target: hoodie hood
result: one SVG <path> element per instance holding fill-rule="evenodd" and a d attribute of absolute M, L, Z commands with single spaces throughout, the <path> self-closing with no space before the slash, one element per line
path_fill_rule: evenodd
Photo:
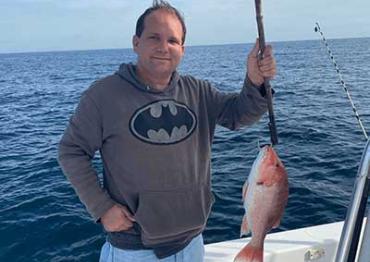
<path fill-rule="evenodd" d="M 140 81 L 136 73 L 136 65 L 132 64 L 126 64 L 124 63 L 120 65 L 119 70 L 115 73 L 118 75 L 123 79 L 127 81 L 133 85 L 135 87 L 143 91 L 151 93 L 165 93 L 173 89 L 177 84 L 180 78 L 179 74 L 175 70 L 173 73 L 171 77 L 171 79 L 168 86 L 162 91 L 155 90 L 155 89 L 150 87 L 150 86 L 145 84 Z"/>

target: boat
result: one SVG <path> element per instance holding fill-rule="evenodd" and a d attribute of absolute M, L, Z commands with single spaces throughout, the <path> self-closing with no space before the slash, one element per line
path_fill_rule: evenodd
<path fill-rule="evenodd" d="M 370 218 L 370 212 L 366 219 L 365 212 L 370 189 L 370 140 L 368 140 L 363 152 L 353 190 L 351 203 L 348 209 L 345 221 L 296 229 L 282 232 L 268 234 L 265 240 L 264 253 L 264 262 L 355 262 L 370 262 Z M 250 237 L 209 244 L 205 245 L 205 262 L 228 262 L 233 261 L 238 252 L 250 241 Z"/>

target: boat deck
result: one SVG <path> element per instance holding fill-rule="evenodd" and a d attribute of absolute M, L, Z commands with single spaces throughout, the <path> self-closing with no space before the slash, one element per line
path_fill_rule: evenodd
<path fill-rule="evenodd" d="M 283 232 L 268 234 L 265 241 L 264 252 L 264 262 L 305 262 L 309 261 L 320 262 L 333 262 L 344 222 L 334 223 L 297 229 Z M 205 245 L 205 262 L 231 262 L 239 251 L 248 243 L 250 238 L 244 238 L 233 240 L 210 244 Z"/>

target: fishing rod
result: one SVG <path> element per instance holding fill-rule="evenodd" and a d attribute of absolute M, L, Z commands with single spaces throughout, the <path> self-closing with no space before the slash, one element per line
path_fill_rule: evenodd
<path fill-rule="evenodd" d="M 270 132 L 270 136 L 272 145 L 274 145 L 278 144 L 278 140 L 276 126 L 272 100 L 272 90 L 270 82 L 268 79 L 264 78 L 264 87 L 266 92 L 267 104 L 268 106 L 269 124 L 268 124 Z M 256 17 L 258 29 L 259 39 L 260 52 L 259 53 L 259 59 L 262 59 L 265 48 L 265 38 L 262 11 L 261 0 L 255 0 Z"/>
<path fill-rule="evenodd" d="M 351 96 L 348 88 L 347 87 L 346 83 L 345 83 L 337 63 L 334 58 L 333 54 L 329 47 L 328 43 L 322 31 L 318 22 L 316 22 L 315 32 L 321 33 L 320 34 L 325 45 L 330 58 L 335 68 L 340 80 L 340 82 L 344 90 L 345 91 L 350 102 L 352 107 L 352 109 L 366 139 L 367 140 L 368 140 L 368 136 L 366 131 L 363 125 L 357 110 Z"/>

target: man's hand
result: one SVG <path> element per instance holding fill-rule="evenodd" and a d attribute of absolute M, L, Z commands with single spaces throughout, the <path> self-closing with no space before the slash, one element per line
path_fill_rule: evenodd
<path fill-rule="evenodd" d="M 259 42 L 257 38 L 254 48 L 251 51 L 248 56 L 247 65 L 247 71 L 248 77 L 252 82 L 255 86 L 261 86 L 264 82 L 264 78 L 269 80 L 273 78 L 276 74 L 276 62 L 273 56 L 272 49 L 271 45 L 266 45 L 263 56 L 263 60 L 259 60 L 258 56 L 259 48 Z"/>
<path fill-rule="evenodd" d="M 128 211 L 127 207 L 116 204 L 105 213 L 101 218 L 101 222 L 103 225 L 106 231 L 110 232 L 114 232 L 123 231 L 130 229 L 133 225 L 133 222 L 135 222 L 135 220 L 132 214 Z"/>

